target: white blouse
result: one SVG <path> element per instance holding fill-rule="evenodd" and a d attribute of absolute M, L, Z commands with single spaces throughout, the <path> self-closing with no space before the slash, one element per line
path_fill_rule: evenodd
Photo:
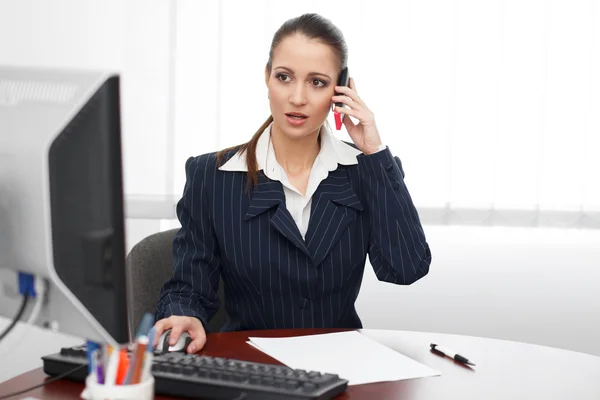
<path fill-rule="evenodd" d="M 256 155 L 258 170 L 262 170 L 267 177 L 272 180 L 280 181 L 283 187 L 287 208 L 298 227 L 301 234 L 305 238 L 310 216 L 312 197 L 321 182 L 328 176 L 329 172 L 337 169 L 338 165 L 354 165 L 358 163 L 356 156 L 362 153 L 334 136 L 328 127 L 324 124 L 321 130 L 321 147 L 312 167 L 304 196 L 291 184 L 284 170 L 277 161 L 271 139 L 271 124 L 264 131 L 257 142 Z M 246 157 L 238 153 L 218 169 L 225 171 L 232 171 L 247 172 Z M 381 145 L 379 151 L 383 150 L 387 146 Z"/>

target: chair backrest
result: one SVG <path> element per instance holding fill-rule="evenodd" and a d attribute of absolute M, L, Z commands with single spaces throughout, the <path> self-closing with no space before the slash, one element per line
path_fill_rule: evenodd
<path fill-rule="evenodd" d="M 161 287 L 173 274 L 172 248 L 173 238 L 179 229 L 173 229 L 150 235 L 135 245 L 126 257 L 126 266 L 128 274 L 130 293 L 129 324 L 130 336 L 134 336 L 144 313 L 149 312 L 154 314 L 156 305 L 159 298 Z M 221 307 L 209 322 L 207 331 L 218 332 L 228 319 L 224 306 L 224 289 L 222 279 L 219 286 L 219 297 L 221 301 Z"/>

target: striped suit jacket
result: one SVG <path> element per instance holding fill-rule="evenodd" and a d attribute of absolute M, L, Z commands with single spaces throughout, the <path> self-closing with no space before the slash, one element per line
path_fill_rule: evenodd
<path fill-rule="evenodd" d="M 321 327 L 326 328 L 361 328 L 362 324 L 354 306 L 360 288 L 367 255 L 379 280 L 404 285 L 413 283 L 428 273 L 431 260 L 431 253 L 417 213 L 404 181 L 404 174 L 400 160 L 387 149 L 371 155 L 359 154 L 357 165 L 339 166 L 322 181 L 313 196 L 309 226 L 304 240 L 286 207 L 281 182 L 269 180 L 260 170 L 258 185 L 246 192 L 246 172 L 219 171 L 214 152 L 188 159 L 186 163 L 186 183 L 182 197 L 177 206 L 177 214 L 182 226 L 173 241 L 174 273 L 162 288 L 156 311 L 156 320 L 175 315 L 198 317 L 205 326 L 221 305 L 217 294 L 220 277 L 224 280 L 226 310 L 230 318 L 223 331 L 257 329 Z M 226 160 L 236 153 L 231 150 Z"/>

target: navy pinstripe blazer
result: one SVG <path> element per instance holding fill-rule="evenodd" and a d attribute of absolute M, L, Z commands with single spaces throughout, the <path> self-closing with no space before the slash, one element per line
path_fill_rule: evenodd
<path fill-rule="evenodd" d="M 362 328 L 354 305 L 360 288 L 367 254 L 379 280 L 404 285 L 410 284 L 428 274 L 431 258 L 431 253 L 417 213 L 405 184 L 401 161 L 387 149 L 371 155 L 358 155 L 358 165 L 340 166 L 322 181 L 313 196 L 309 226 L 304 240 L 285 205 L 285 196 L 280 182 L 270 180 L 260 170 L 258 186 L 246 192 L 246 172 L 219 171 L 214 152 L 188 159 L 186 163 L 187 179 L 183 195 L 177 206 L 177 214 L 182 226 L 173 241 L 174 272 L 172 277 L 162 288 L 156 311 L 156 320 L 175 315 L 198 317 L 205 326 L 221 305 L 217 295 L 220 275 L 224 280 L 226 309 L 230 318 L 223 330 L 319 327 L 332 328 Z M 226 160 L 234 155 L 233 151 L 226 156 Z"/>

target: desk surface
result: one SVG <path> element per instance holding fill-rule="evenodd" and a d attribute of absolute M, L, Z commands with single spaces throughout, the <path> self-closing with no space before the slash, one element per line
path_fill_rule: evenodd
<path fill-rule="evenodd" d="M 427 365 L 441 372 L 441 376 L 411 380 L 352 386 L 338 399 L 401 399 L 409 400 L 458 398 L 462 400 L 475 399 L 529 399 L 533 398 L 554 399 L 600 399 L 600 357 L 564 350 L 515 342 L 456 335 L 401 331 L 361 330 L 363 334 L 403 354 Z M 278 364 L 278 362 L 246 343 L 249 336 L 266 337 L 282 337 L 331 332 L 339 330 L 308 329 L 291 330 L 254 331 L 210 334 L 205 348 L 200 354 Z M 10 399 L 19 399 L 29 396 L 45 400 L 78 399 L 83 388 L 82 384 L 61 380 Z M 0 385 L 0 396 L 41 383 L 48 377 L 38 368 L 14 378 Z M 429 349 L 430 342 L 435 342 L 460 353 L 473 360 L 478 365 L 472 369 L 432 353 Z M 157 400 L 170 398 L 157 395 Z"/>

